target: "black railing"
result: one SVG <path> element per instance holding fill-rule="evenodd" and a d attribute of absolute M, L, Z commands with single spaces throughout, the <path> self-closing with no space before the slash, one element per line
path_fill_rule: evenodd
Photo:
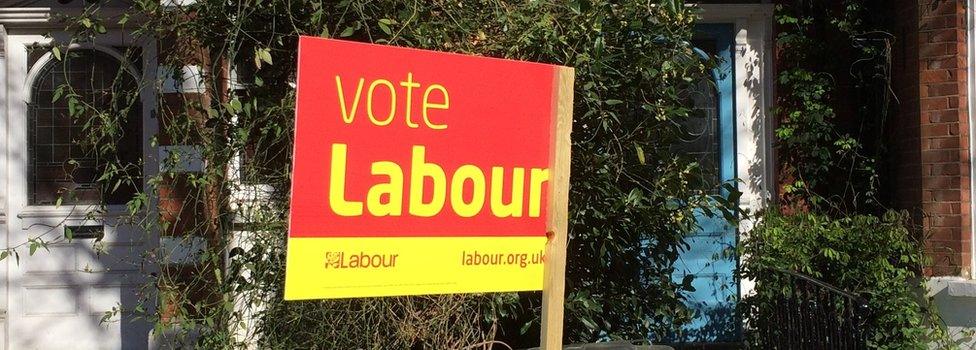
<path fill-rule="evenodd" d="M 750 343 L 761 349 L 788 349 L 792 350 L 817 349 L 866 349 L 866 330 L 870 312 L 867 302 L 864 298 L 804 274 L 780 269 L 767 269 L 757 282 L 756 295 L 749 297 L 746 305 L 750 308 L 749 312 Z"/>

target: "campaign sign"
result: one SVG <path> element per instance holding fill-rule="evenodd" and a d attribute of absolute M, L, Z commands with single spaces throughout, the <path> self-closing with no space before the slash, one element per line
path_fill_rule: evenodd
<path fill-rule="evenodd" d="M 550 189 L 553 137 L 560 70 L 570 70 L 559 66 L 309 37 L 299 38 L 295 137 L 285 285 L 285 300 L 531 290 L 542 290 Z"/>

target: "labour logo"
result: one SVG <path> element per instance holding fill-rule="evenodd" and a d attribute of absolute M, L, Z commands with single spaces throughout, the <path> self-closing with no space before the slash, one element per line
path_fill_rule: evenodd
<path fill-rule="evenodd" d="M 340 252 L 327 252 L 325 255 L 325 262 L 324 266 L 327 268 L 329 267 L 338 268 L 341 266 L 341 262 L 343 254 Z"/>

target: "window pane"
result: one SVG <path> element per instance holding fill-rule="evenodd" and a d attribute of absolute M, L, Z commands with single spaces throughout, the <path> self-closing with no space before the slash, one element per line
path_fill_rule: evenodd
<path fill-rule="evenodd" d="M 60 197 L 63 204 L 120 204 L 129 200 L 136 191 L 135 187 L 124 182 L 114 191 L 106 191 L 96 182 L 109 162 L 116 162 L 130 170 L 129 174 L 140 183 L 141 135 L 141 123 L 140 108 L 132 108 L 124 115 L 116 111 L 127 104 L 126 93 L 136 91 L 135 80 L 126 72 L 121 72 L 120 62 L 108 54 L 91 50 L 74 50 L 65 55 L 64 61 L 50 61 L 31 87 L 31 100 L 29 111 L 29 202 L 34 205 L 56 204 Z M 112 142 L 112 138 L 94 141 L 86 138 L 92 131 L 86 125 L 98 127 L 100 119 L 95 118 L 95 111 L 107 113 L 108 119 L 118 123 L 122 132 L 114 134 L 114 141 L 120 151 L 114 154 L 98 154 L 94 145 L 103 146 Z M 71 118 L 66 97 L 53 101 L 57 89 L 68 82 L 80 102 L 92 107 L 89 111 Z"/>
<path fill-rule="evenodd" d="M 721 182 L 720 153 L 719 112 L 718 108 L 719 98 L 715 83 L 710 79 L 703 79 L 687 86 L 682 92 L 687 105 L 694 107 L 688 118 L 677 122 L 683 132 L 682 139 L 676 144 L 672 146 L 672 151 L 689 155 L 699 163 L 699 181 L 696 185 L 699 189 L 716 191 Z M 717 45 L 714 39 L 697 39 L 694 43 L 705 55 L 714 56 Z"/>
<path fill-rule="evenodd" d="M 683 93 L 688 102 L 694 109 L 689 117 L 678 122 L 684 132 L 681 141 L 672 147 L 673 151 L 688 155 L 697 161 L 700 167 L 700 181 L 698 185 L 700 189 L 713 190 L 720 182 L 720 172 L 718 118 L 718 98 L 714 83 L 709 80 L 703 80 L 687 88 Z"/>

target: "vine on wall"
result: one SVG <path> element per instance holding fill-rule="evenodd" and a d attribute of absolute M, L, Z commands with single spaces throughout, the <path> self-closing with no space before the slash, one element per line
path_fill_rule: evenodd
<path fill-rule="evenodd" d="M 780 123 L 775 131 L 780 158 L 781 199 L 784 207 L 802 210 L 826 211 L 839 214 L 860 212 L 876 213 L 885 206 L 879 200 L 880 175 L 884 151 L 885 129 L 890 107 L 895 100 L 891 87 L 891 47 L 895 38 L 885 30 L 885 25 L 874 14 L 883 9 L 884 3 L 871 0 L 847 0 L 827 5 L 817 1 L 799 0 L 777 6 L 776 16 L 779 32 L 776 39 L 778 55 L 777 100 L 774 112 Z M 829 50 L 823 46 L 831 42 Z"/>

